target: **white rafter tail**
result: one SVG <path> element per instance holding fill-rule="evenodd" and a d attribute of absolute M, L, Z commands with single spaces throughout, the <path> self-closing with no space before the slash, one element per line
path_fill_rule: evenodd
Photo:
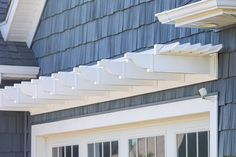
<path fill-rule="evenodd" d="M 212 47 L 208 52 L 208 54 L 211 54 L 209 55 L 213 54 L 213 55 L 218 52 L 223 48 L 223 45 L 221 44 L 217 45 L 212 46 Z"/>
<path fill-rule="evenodd" d="M 34 87 L 35 85 L 35 92 L 33 96 L 34 99 L 48 99 L 59 100 L 63 100 L 65 101 L 71 99 L 78 99 L 80 98 L 72 95 L 70 96 L 57 95 L 51 94 L 53 93 L 55 88 L 55 84 L 54 80 L 53 80 L 49 77 L 40 77 L 40 79 L 36 80 L 32 80 L 31 82 Z"/>
<path fill-rule="evenodd" d="M 34 99 L 32 95 L 28 95 L 23 92 L 25 89 L 26 88 L 30 87 L 25 84 L 24 85 L 20 84 L 16 84 L 15 83 L 14 88 L 16 88 L 18 93 L 17 94 L 17 99 L 15 101 L 16 103 L 21 104 L 33 104 L 37 105 L 52 104 L 64 104 L 64 102 L 60 100 L 55 100 L 51 99 L 53 100 L 43 99 Z"/>
<path fill-rule="evenodd" d="M 154 50 L 152 54 L 148 52 L 146 53 L 126 53 L 124 57 L 125 59 L 129 59 L 132 60 L 135 65 L 145 69 L 151 69 L 153 67 L 154 61 Z"/>
<path fill-rule="evenodd" d="M 23 104 L 25 105 L 21 104 L 21 105 L 14 103 L 14 101 L 7 99 L 6 95 L 2 93 L 0 93 L 0 104 L 1 108 L 0 110 L 15 111 L 29 111 L 30 107 L 30 106 Z"/>
<path fill-rule="evenodd" d="M 156 54 L 167 54 L 171 53 L 174 49 L 180 45 L 180 43 L 178 42 L 175 43 L 166 45 L 158 51 L 159 50 L 156 50 Z"/>
<path fill-rule="evenodd" d="M 102 96 L 106 95 L 106 91 L 102 91 L 90 90 L 81 90 L 73 89 L 67 86 L 62 86 L 59 81 L 56 81 L 54 85 L 54 90 L 49 94 L 54 95 L 66 96 L 71 97 L 71 96 L 75 98 L 75 99 L 79 99 L 82 96 Z"/>
<path fill-rule="evenodd" d="M 124 59 L 122 60 L 103 60 L 99 62 L 99 65 L 103 66 L 106 70 L 115 75 L 119 75 L 120 79 L 125 79 L 144 80 L 166 80 L 179 81 L 183 79 L 183 75 L 181 74 L 175 74 L 161 73 L 157 73 L 147 72 L 147 69 L 136 66 L 131 59 Z M 116 69 L 120 69 L 121 70 L 116 70 Z M 137 53 L 136 55 L 138 55 Z"/>
<path fill-rule="evenodd" d="M 124 86 L 117 86 L 95 85 L 93 81 L 86 79 L 79 73 L 75 70 L 72 72 L 65 72 L 56 74 L 51 77 L 58 79 L 57 80 L 63 84 L 67 85 L 65 86 L 70 86 L 73 90 L 77 90 L 94 91 L 125 91 L 129 90 L 129 88 Z"/>
<path fill-rule="evenodd" d="M 106 71 L 103 67 L 99 67 L 98 65 L 94 66 L 82 66 L 78 69 L 80 69 L 80 73 L 88 78 L 89 78 L 94 81 L 95 84 L 100 85 L 109 85 L 126 86 L 149 86 L 153 84 L 153 82 L 144 80 L 139 80 L 123 79 L 119 79 L 119 77 L 118 75 L 114 75 Z"/>
<path fill-rule="evenodd" d="M 189 51 L 189 49 L 191 45 L 190 43 L 186 43 L 186 44 L 179 45 L 174 48 L 173 50 L 168 53 L 168 55 L 172 55 L 173 54 L 174 55 L 178 55 L 183 53 L 184 52 Z"/>
<path fill-rule="evenodd" d="M 77 86 L 76 82 L 77 83 L 76 77 L 77 77 L 75 73 L 71 72 L 60 72 L 58 73 L 53 73 L 51 77 L 55 80 L 58 81 L 65 86 L 67 86 L 71 88 L 72 89 L 76 87 Z"/>
<path fill-rule="evenodd" d="M 209 56 L 205 57 L 187 56 L 171 56 L 161 55 L 157 55 L 156 58 L 156 62 L 155 62 L 153 70 L 157 72 L 177 73 L 190 74 L 210 74 L 210 58 Z M 172 63 L 170 64 L 165 64 L 167 63 Z"/>

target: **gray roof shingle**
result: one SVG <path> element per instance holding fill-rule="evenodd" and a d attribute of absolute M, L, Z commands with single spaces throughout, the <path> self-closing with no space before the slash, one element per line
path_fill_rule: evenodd
<path fill-rule="evenodd" d="M 7 14 L 8 6 L 9 8 L 10 2 L 12 0 L 0 0 L 0 22 L 3 22 L 4 21 Z"/>
<path fill-rule="evenodd" d="M 36 60 L 35 59 L 33 55 L 33 53 L 31 49 L 27 47 L 26 43 L 22 42 L 12 42 L 4 41 L 4 40 L 1 34 L 0 35 L 0 65 L 6 65 L 23 66 L 37 66 Z"/>

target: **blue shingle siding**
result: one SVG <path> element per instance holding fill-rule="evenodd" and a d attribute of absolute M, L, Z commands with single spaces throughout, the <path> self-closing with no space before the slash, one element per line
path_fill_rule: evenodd
<path fill-rule="evenodd" d="M 25 120 L 29 114 L 28 113 L 20 112 L 5 112 L 1 111 L 0 114 L 0 156 L 3 157 L 24 157 L 24 154 L 30 151 L 24 151 L 27 150 L 25 145 L 27 138 L 28 131 L 26 133 L 26 129 L 25 126 L 29 126 Z"/>
<path fill-rule="evenodd" d="M 41 18 L 39 26 L 33 42 L 32 47 L 41 69 L 41 75 L 48 75 L 53 72 L 70 69 L 78 65 L 94 63 L 103 58 L 110 58 L 121 55 L 129 51 L 136 51 L 150 47 L 157 43 L 164 43 L 203 32 L 205 30 L 192 29 L 176 28 L 173 26 L 161 25 L 155 17 L 155 13 L 170 9 L 193 1 L 168 0 L 164 1 L 158 0 L 105 0 L 75 1 L 71 0 L 65 1 L 48 0 L 46 7 Z"/>
<path fill-rule="evenodd" d="M 219 79 L 214 81 L 158 92 L 96 104 L 44 114 L 31 116 L 31 123 L 32 125 L 91 115 L 92 114 L 101 114 L 105 112 L 113 112 L 119 110 L 124 110 L 133 107 L 140 107 L 154 103 L 159 103 L 191 96 L 197 96 L 199 88 L 206 87 L 209 92 L 218 92 L 219 96 L 219 157 L 228 156 L 236 156 L 236 116 L 236 52 L 236 28 L 232 28 L 216 32 L 210 30 L 183 28 L 176 28 L 172 25 L 161 25 L 154 16 L 155 13 L 198 1 L 196 0 L 97 0 L 48 0 L 46 7 L 41 18 L 39 26 L 33 42 L 32 48 L 39 64 L 41 68 L 41 75 L 48 75 L 54 72 L 65 70 L 69 70 L 74 67 L 83 64 L 92 64 L 103 58 L 111 58 L 119 56 L 129 51 L 137 51 L 149 48 L 158 43 L 166 43 L 179 41 L 183 43 L 189 42 L 193 43 L 212 44 L 224 43 L 224 48 L 219 55 Z"/>
<path fill-rule="evenodd" d="M 36 66 L 37 64 L 36 60 L 34 58 L 32 50 L 27 47 L 26 43 L 20 42 L 5 42 L 0 32 L 0 65 L 7 65 L 24 66 Z"/>

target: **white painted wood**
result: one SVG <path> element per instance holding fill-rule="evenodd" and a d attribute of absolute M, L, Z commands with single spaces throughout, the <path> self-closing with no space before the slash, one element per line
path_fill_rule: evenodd
<path fill-rule="evenodd" d="M 102 91 L 118 91 L 129 90 L 129 87 L 121 86 L 117 86 L 95 85 L 93 81 L 86 79 L 80 73 L 76 72 L 76 67 L 73 72 L 61 72 L 56 74 L 52 74 L 52 78 L 56 79 L 58 81 L 64 85 L 65 86 L 67 86 L 75 90 L 85 90 Z"/>
<path fill-rule="evenodd" d="M 154 82 L 153 81 L 141 80 L 121 79 L 120 79 L 118 75 L 114 75 L 108 72 L 102 67 L 98 65 L 94 66 L 80 66 L 79 69 L 78 69 L 81 74 L 82 75 L 94 82 L 94 84 L 107 85 L 112 85 L 129 86 L 138 86 L 153 85 Z"/>
<path fill-rule="evenodd" d="M 59 104 L 64 109 L 71 106 L 71 104 L 83 105 L 116 99 L 134 95 L 158 91 L 182 86 L 211 80 L 217 78 L 218 65 L 216 52 L 218 52 L 222 47 L 222 45 L 204 45 L 198 44 L 192 45 L 188 43 L 187 44 L 173 43 L 174 44 L 162 45 L 155 45 L 153 49 L 137 53 L 126 53 L 124 57 L 122 58 L 111 60 L 101 60 L 96 65 L 90 66 L 82 66 L 74 68 L 72 72 L 59 72 L 46 77 L 42 76 L 37 79 L 33 79 L 29 82 L 23 82 L 20 84 L 15 84 L 13 88 L 6 88 L 3 92 L 6 97 L 4 104 L 2 106 L 28 107 L 30 112 L 35 109 L 44 105 L 47 106 L 50 104 Z M 40 69 L 33 67 L 32 69 L 27 67 L 21 67 L 19 72 L 13 68 L 12 73 L 22 74 L 27 72 L 31 75 L 35 74 Z M 10 71 L 12 67 L 2 67 L 2 71 L 5 72 Z M 60 108 L 55 106 L 54 110 Z"/>
<path fill-rule="evenodd" d="M 98 64 L 108 71 L 108 72 L 118 76 L 121 79 L 125 79 L 144 80 L 162 80 L 179 81 L 183 80 L 184 76 L 180 74 L 162 73 L 151 73 L 147 72 L 147 69 L 136 66 L 132 60 L 130 59 L 124 59 L 120 60 L 103 60 L 98 63 Z"/>
<path fill-rule="evenodd" d="M 46 138 L 50 148 L 57 146 L 70 145 L 77 144 L 82 145 L 81 154 L 87 156 L 87 144 L 89 143 L 114 140 L 119 140 L 120 148 L 120 155 L 123 157 L 128 157 L 128 139 L 135 138 L 156 136 L 161 135 L 165 135 L 166 145 L 166 157 L 176 157 L 176 133 L 184 133 L 210 130 L 215 138 L 217 135 L 217 97 L 213 96 L 211 100 L 195 99 L 188 100 L 166 104 L 146 107 L 104 114 L 85 117 L 37 125 L 32 126 L 32 157 L 38 157 L 42 154 L 36 152 L 38 147 L 41 148 L 46 144 L 37 144 L 37 137 L 42 137 Z M 211 139 L 211 157 L 213 157 L 217 151 L 217 139 Z M 85 121 L 89 121 L 89 123 L 84 123 Z M 84 124 L 82 125 L 73 125 L 75 124 Z M 45 150 L 39 149 L 45 152 Z M 45 157 L 51 157 L 50 155 Z"/>
<path fill-rule="evenodd" d="M 35 33 L 42 13 L 44 7 L 46 2 L 46 0 L 39 0 L 35 1 L 29 0 L 12 0 L 12 3 L 8 12 L 6 20 L 0 25 L 1 32 L 3 35 L 4 40 L 11 41 L 17 41 L 26 42 L 28 46 L 29 47 L 30 47 Z"/>
<path fill-rule="evenodd" d="M 37 78 L 37 76 L 39 72 L 39 67 L 27 66 L 18 66 L 4 65 L 0 65 L 0 68 L 1 80 L 26 80 L 30 79 Z"/>
<path fill-rule="evenodd" d="M 159 21 L 165 24 L 175 24 L 176 27 L 184 27 L 205 28 L 219 28 L 235 24 L 236 22 L 236 2 L 233 0 L 204 0 L 197 2 L 184 6 L 174 9 L 156 14 L 156 17 L 158 17 Z"/>

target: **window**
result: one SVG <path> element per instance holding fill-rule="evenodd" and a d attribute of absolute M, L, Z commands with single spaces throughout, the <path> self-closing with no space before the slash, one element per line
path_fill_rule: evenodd
<path fill-rule="evenodd" d="M 119 149 L 118 146 L 118 141 L 112 141 L 110 142 L 106 142 L 92 143 L 88 144 L 88 157 L 118 157 L 119 152 L 118 149 Z"/>
<path fill-rule="evenodd" d="M 130 139 L 129 142 L 129 157 L 165 157 L 165 141 L 164 136 L 159 136 L 157 137 L 150 137 L 142 138 Z"/>
<path fill-rule="evenodd" d="M 78 145 L 75 145 L 71 146 L 66 146 L 56 147 L 52 148 L 52 157 L 79 157 L 79 147 Z"/>
<path fill-rule="evenodd" d="M 178 157 L 209 157 L 209 132 L 207 131 L 203 132 L 198 132 L 181 134 L 177 134 L 177 147 Z"/>

